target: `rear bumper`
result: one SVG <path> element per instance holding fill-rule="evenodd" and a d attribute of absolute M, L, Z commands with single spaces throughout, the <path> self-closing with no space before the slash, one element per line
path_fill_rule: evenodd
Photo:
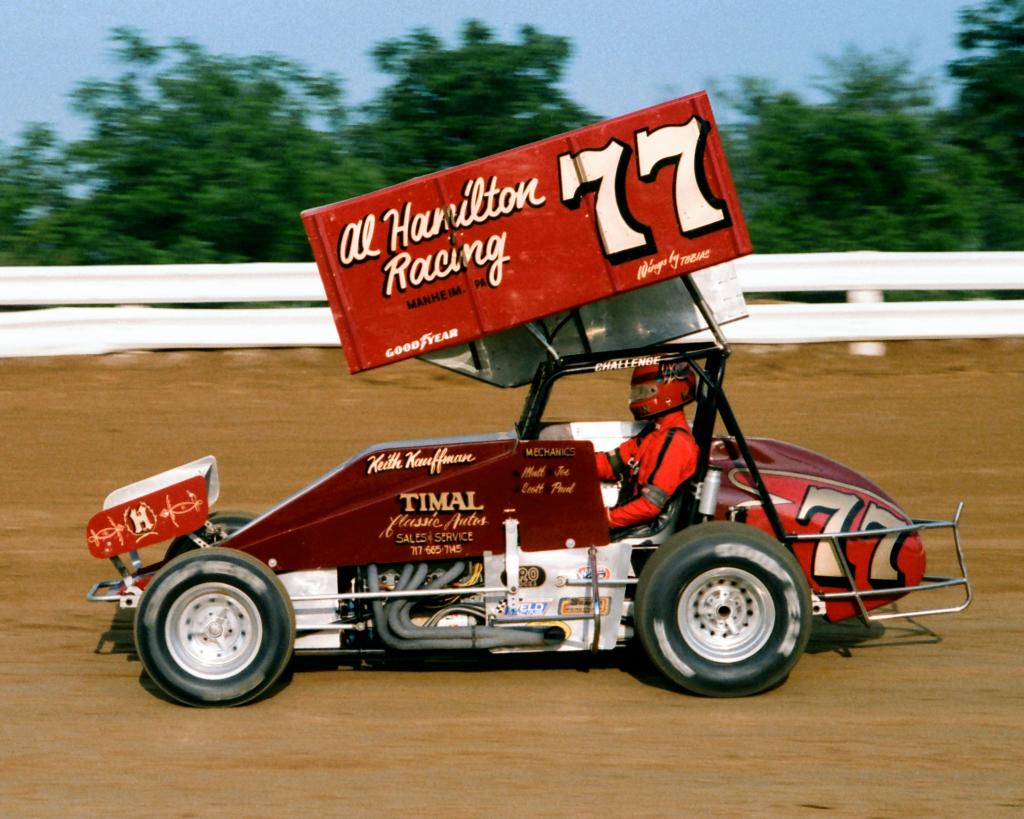
<path fill-rule="evenodd" d="M 145 587 L 149 584 L 156 570 L 163 563 L 144 567 L 139 560 L 136 552 L 130 554 L 132 565 L 130 570 L 119 557 L 110 558 L 122 576 L 116 579 L 99 581 L 93 585 L 87 595 L 87 600 L 94 602 L 117 602 L 121 608 L 135 608 Z"/>

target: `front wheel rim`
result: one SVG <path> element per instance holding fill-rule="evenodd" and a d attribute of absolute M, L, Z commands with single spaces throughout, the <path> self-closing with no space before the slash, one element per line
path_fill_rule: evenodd
<path fill-rule="evenodd" d="M 256 659 L 263 636 L 262 619 L 256 604 L 250 596 L 236 587 L 221 582 L 210 582 L 197 585 L 178 597 L 171 607 L 166 620 L 165 635 L 168 649 L 175 663 L 190 675 L 207 680 L 221 680 L 240 673 Z"/>
<path fill-rule="evenodd" d="M 776 610 L 771 594 L 765 583 L 749 572 L 735 567 L 719 567 L 702 573 L 687 583 L 680 594 L 677 612 L 677 621 L 682 637 L 691 649 L 707 660 L 723 663 L 735 663 L 746 659 L 757 653 L 768 642 L 775 624 Z"/>

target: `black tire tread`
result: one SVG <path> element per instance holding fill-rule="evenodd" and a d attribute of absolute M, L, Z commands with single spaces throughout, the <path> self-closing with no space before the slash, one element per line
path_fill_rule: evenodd
<path fill-rule="evenodd" d="M 674 684 L 692 693 L 715 697 L 748 696 L 773 687 L 784 680 L 806 646 L 810 631 L 810 590 L 800 564 L 787 549 L 764 532 L 747 525 L 726 521 L 716 521 L 694 526 L 680 532 L 660 547 L 645 565 L 640 575 L 634 605 L 637 633 L 648 657 L 663 675 Z M 655 621 L 659 615 L 677 631 L 674 614 L 669 618 L 663 610 L 667 605 L 667 598 L 677 600 L 687 576 L 692 577 L 719 561 L 722 565 L 743 564 L 741 559 L 720 560 L 714 556 L 714 546 L 731 542 L 759 550 L 788 576 L 800 603 L 798 634 L 793 651 L 782 659 L 763 659 L 769 654 L 767 645 L 753 657 L 738 663 L 716 663 L 701 657 L 686 646 L 681 635 L 676 638 L 678 652 L 694 674 L 686 677 L 663 653 L 655 633 Z M 756 573 L 756 565 L 749 564 L 741 567 Z"/>
<path fill-rule="evenodd" d="M 241 551 L 218 546 L 186 552 L 160 569 L 143 594 L 134 622 L 134 638 L 137 652 L 150 679 L 167 695 L 184 704 L 200 707 L 241 705 L 260 697 L 278 680 L 291 660 L 295 636 L 295 616 L 289 595 L 281 581 L 264 563 Z M 233 678 L 226 680 L 205 680 L 190 676 L 170 658 L 163 638 L 164 616 L 179 594 L 199 583 L 214 579 L 236 586 L 247 592 L 261 609 L 264 620 L 264 632 L 269 641 L 262 656 Z"/>

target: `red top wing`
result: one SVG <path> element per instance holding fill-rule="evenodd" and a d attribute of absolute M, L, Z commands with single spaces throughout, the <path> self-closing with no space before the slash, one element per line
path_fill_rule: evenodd
<path fill-rule="evenodd" d="M 749 254 L 751 247 L 706 94 L 699 93 L 347 201 L 303 212 L 303 219 L 352 373 L 469 341 L 584 304 Z"/>
<path fill-rule="evenodd" d="M 86 537 L 91 554 L 98 558 L 108 558 L 167 540 L 199 529 L 206 522 L 208 511 L 206 479 L 199 475 L 104 510 L 94 515 L 87 525 Z"/>

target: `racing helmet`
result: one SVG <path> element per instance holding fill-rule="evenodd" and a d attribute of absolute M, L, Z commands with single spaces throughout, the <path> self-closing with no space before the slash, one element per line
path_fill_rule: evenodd
<path fill-rule="evenodd" d="M 697 376 L 688 362 L 669 362 L 637 367 L 632 374 L 629 407 L 635 419 L 643 419 L 652 417 L 688 404 L 696 399 Z"/>

